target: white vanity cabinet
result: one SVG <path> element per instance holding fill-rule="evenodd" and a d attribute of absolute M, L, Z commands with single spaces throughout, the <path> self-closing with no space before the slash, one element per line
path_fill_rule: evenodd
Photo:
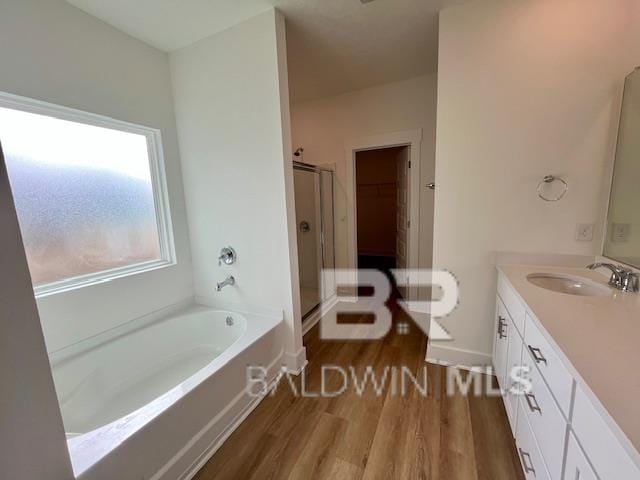
<path fill-rule="evenodd" d="M 508 281 L 503 273 L 499 271 L 496 313 L 493 366 L 503 392 L 503 398 L 523 470 L 526 479 L 575 480 L 640 480 L 640 463 L 629 452 L 629 445 L 621 443 L 620 436 L 614 434 L 610 416 L 605 419 L 586 393 L 588 387 L 570 373 L 573 369 L 551 340 L 549 335 Z M 514 366 L 528 367 L 531 390 L 523 395 L 513 391 L 511 373 Z"/>

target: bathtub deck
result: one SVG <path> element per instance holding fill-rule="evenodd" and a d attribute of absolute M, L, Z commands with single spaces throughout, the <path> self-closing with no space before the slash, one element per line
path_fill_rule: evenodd
<path fill-rule="evenodd" d="M 517 480 L 523 478 L 503 404 L 499 397 L 446 396 L 444 392 L 446 379 L 443 368 L 429 364 L 427 368 L 430 390 L 426 398 L 415 391 L 404 397 L 392 395 L 388 390 L 379 396 L 370 391 L 359 397 L 353 389 L 333 398 L 295 398 L 290 388 L 279 388 L 275 396 L 266 398 L 234 433 L 194 478 L 198 480 L 296 479 L 307 480 L 389 479 L 494 480 Z M 393 333 L 377 342 L 328 342 L 319 340 L 317 326 L 305 336 L 309 363 L 307 370 L 307 391 L 318 391 L 320 387 L 320 364 L 354 366 L 361 371 L 368 365 L 373 365 L 376 372 L 381 372 L 385 365 L 406 366 L 416 372 L 425 365 L 426 337 L 410 322 L 409 334 L 398 334 L 395 325 L 408 320 L 401 311 L 395 311 Z M 328 388 L 339 388 L 341 379 L 338 375 L 331 377 Z"/>

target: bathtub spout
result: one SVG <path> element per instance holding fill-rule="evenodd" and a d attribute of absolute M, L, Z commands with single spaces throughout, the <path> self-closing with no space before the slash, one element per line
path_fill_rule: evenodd
<path fill-rule="evenodd" d="M 228 285 L 232 286 L 235 285 L 235 279 L 233 276 L 229 276 L 222 282 L 217 283 L 216 291 L 220 292 L 224 287 Z"/>

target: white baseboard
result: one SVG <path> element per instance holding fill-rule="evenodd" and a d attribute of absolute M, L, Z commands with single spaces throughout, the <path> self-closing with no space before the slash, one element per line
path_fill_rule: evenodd
<path fill-rule="evenodd" d="M 319 322 L 322 317 L 322 313 L 327 311 L 334 307 L 338 303 L 338 299 L 337 295 L 332 295 L 329 299 L 325 301 L 310 315 L 304 320 L 302 327 L 302 334 L 305 335 L 309 331 Z"/>
<path fill-rule="evenodd" d="M 443 344 L 436 344 L 428 343 L 426 361 L 432 363 L 447 366 L 455 366 L 459 368 L 470 370 L 480 366 L 490 366 L 492 363 L 492 356 L 483 352 L 469 350 L 457 348 Z"/>
<path fill-rule="evenodd" d="M 195 435 L 185 445 L 179 452 L 175 455 L 157 472 L 152 476 L 150 480 L 191 480 L 196 474 L 210 459 L 229 437 L 253 411 L 267 395 L 279 378 L 284 355 L 282 352 L 267 368 L 267 376 L 269 387 L 266 393 L 260 396 L 250 395 L 246 389 L 242 391 L 220 412 L 212 419 Z M 193 451 L 204 441 L 206 447 L 199 452 Z"/>
<path fill-rule="evenodd" d="M 287 370 L 289 372 L 296 375 L 300 374 L 306 365 L 307 363 L 306 352 L 306 348 L 303 346 L 295 353 L 284 352 L 282 358 L 282 364 Z"/>

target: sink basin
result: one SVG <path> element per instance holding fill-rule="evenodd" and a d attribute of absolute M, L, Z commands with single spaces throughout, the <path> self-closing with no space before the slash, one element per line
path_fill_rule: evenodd
<path fill-rule="evenodd" d="M 584 296 L 606 296 L 611 294 L 611 290 L 605 286 L 588 279 L 576 276 L 546 273 L 534 273 L 527 276 L 527 281 L 539 287 L 555 292 L 573 295 Z"/>

